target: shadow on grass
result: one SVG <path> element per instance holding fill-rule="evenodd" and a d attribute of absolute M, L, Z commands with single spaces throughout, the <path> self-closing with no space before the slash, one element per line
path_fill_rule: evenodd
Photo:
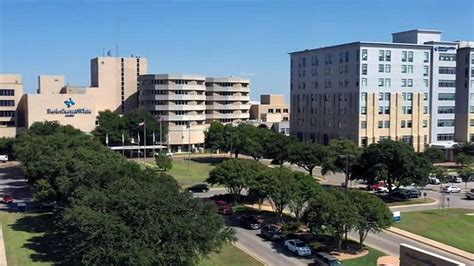
<path fill-rule="evenodd" d="M 191 158 L 192 161 L 198 163 L 205 163 L 209 164 L 213 166 L 216 166 L 226 160 L 230 158 L 226 157 L 197 157 L 195 158 Z"/>
<path fill-rule="evenodd" d="M 14 224 L 10 225 L 13 231 L 40 234 L 32 236 L 22 247 L 29 249 L 34 252 L 30 255 L 33 262 L 48 262 L 57 265 L 64 263 L 66 253 L 64 249 L 64 238 L 57 233 L 53 221 L 54 217 L 52 213 L 35 213 L 18 219 Z"/>

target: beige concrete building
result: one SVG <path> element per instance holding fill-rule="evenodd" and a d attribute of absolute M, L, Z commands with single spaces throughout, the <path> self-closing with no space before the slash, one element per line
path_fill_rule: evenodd
<path fill-rule="evenodd" d="M 237 123 L 248 120 L 250 116 L 249 112 L 250 106 L 250 82 L 248 79 L 244 79 L 233 77 L 227 78 L 206 78 L 206 123 L 209 124 L 214 121 L 218 121 L 224 123 Z"/>
<path fill-rule="evenodd" d="M 91 86 L 67 86 L 65 83 L 65 77 L 56 75 L 40 75 L 38 79 L 38 87 L 37 94 L 27 94 L 22 98 L 20 108 L 22 116 L 21 122 L 27 127 L 31 126 L 34 122 L 49 121 L 57 121 L 62 124 L 67 125 L 71 125 L 85 132 L 90 132 L 96 127 L 96 117 L 100 111 L 111 110 L 119 113 L 123 113 L 136 110 L 138 106 L 138 76 L 147 72 L 147 61 L 145 58 L 133 57 L 128 58 L 120 57 L 98 57 L 91 60 Z"/>
<path fill-rule="evenodd" d="M 21 75 L 17 74 L 0 74 L 0 137 L 14 137 L 18 134 L 21 129 L 19 125 L 18 105 L 23 94 L 23 85 Z"/>
<path fill-rule="evenodd" d="M 161 117 L 168 126 L 169 133 L 166 142 L 170 150 L 179 152 L 200 147 L 204 142 L 204 131 L 209 127 L 205 124 L 206 116 L 205 112 L 206 108 L 205 102 L 206 98 L 205 92 L 206 88 L 205 83 L 205 77 L 197 75 L 148 74 L 139 77 L 140 84 L 139 91 L 139 103 L 140 107 L 159 117 Z"/>
<path fill-rule="evenodd" d="M 283 121 L 289 121 L 290 114 L 288 105 L 285 102 L 284 95 L 260 95 L 260 104 L 252 104 L 250 108 L 250 119 L 259 121 L 264 122 L 273 123 L 277 123 Z"/>
<path fill-rule="evenodd" d="M 474 43 L 472 43 L 458 49 L 456 61 L 456 104 L 455 127 L 455 140 L 459 142 L 474 141 Z"/>

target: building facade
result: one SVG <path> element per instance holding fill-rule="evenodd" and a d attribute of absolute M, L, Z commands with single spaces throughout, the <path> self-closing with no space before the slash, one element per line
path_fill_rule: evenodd
<path fill-rule="evenodd" d="M 250 119 L 264 122 L 268 122 L 275 123 L 283 121 L 289 121 L 290 112 L 288 106 L 285 102 L 284 95 L 273 95 L 267 94 L 269 95 L 260 95 L 260 104 L 252 104 L 250 108 Z"/>
<path fill-rule="evenodd" d="M 326 144 L 332 139 L 341 137 L 351 139 L 360 145 L 365 146 L 386 138 L 402 141 L 411 145 L 418 151 L 422 150 L 429 141 L 429 125 L 430 121 L 429 108 L 431 47 L 414 43 L 392 43 L 356 42 L 346 44 L 291 53 L 291 107 L 290 132 L 298 139 Z"/>
<path fill-rule="evenodd" d="M 144 109 L 162 119 L 168 126 L 169 133 L 166 139 L 166 144 L 169 150 L 177 152 L 188 151 L 203 148 L 205 139 L 205 133 L 211 122 L 216 121 L 224 123 L 237 123 L 248 120 L 249 112 L 249 101 L 250 81 L 237 78 L 207 78 L 203 76 L 193 75 L 150 74 L 139 76 L 139 108 Z"/>
<path fill-rule="evenodd" d="M 71 125 L 85 132 L 91 132 L 96 126 L 99 112 L 109 110 L 121 113 L 133 111 L 138 108 L 138 76 L 147 72 L 147 59 L 138 57 L 98 57 L 91 60 L 91 86 L 70 86 L 66 84 L 64 76 L 54 75 L 39 75 L 37 94 L 26 94 L 21 98 L 19 123 L 26 128 L 30 127 L 34 122 L 51 121 L 56 121 L 64 125 Z"/>
<path fill-rule="evenodd" d="M 250 116 L 249 112 L 250 106 L 250 82 L 248 79 L 244 79 L 233 77 L 227 78 L 206 78 L 206 123 L 209 124 L 214 121 L 218 121 L 224 123 L 237 123 L 248 120 Z"/>
<path fill-rule="evenodd" d="M 0 74 L 0 138 L 5 137 L 14 137 L 18 134 L 21 129 L 19 122 L 19 115 L 18 108 L 21 98 L 23 94 L 23 85 L 21 75 L 15 74 Z"/>
<path fill-rule="evenodd" d="M 457 64 L 456 75 L 456 121 L 455 140 L 459 142 L 474 141 L 474 44 L 469 44 L 458 49 L 456 60 Z"/>

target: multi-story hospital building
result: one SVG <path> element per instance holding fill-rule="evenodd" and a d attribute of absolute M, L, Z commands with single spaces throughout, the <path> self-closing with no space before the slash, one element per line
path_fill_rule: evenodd
<path fill-rule="evenodd" d="M 291 61 L 291 112 L 290 126 L 291 134 L 302 140 L 323 143 L 327 143 L 332 139 L 342 137 L 351 139 L 363 146 L 388 138 L 402 141 L 411 145 L 419 152 L 429 145 L 448 145 L 455 141 L 456 86 L 456 51 L 471 44 L 466 42 L 449 42 L 441 41 L 441 32 L 434 30 L 413 30 L 393 34 L 393 42 L 366 42 L 362 41 L 290 53 Z"/>

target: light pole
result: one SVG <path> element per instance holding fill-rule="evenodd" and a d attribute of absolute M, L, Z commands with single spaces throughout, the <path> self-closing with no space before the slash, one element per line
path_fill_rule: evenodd
<path fill-rule="evenodd" d="M 353 155 L 345 154 L 343 155 L 339 155 L 340 158 L 345 158 L 345 181 L 344 183 L 346 197 L 348 194 L 348 189 L 349 171 L 349 159 L 350 157 L 354 157 Z"/>
<path fill-rule="evenodd" d="M 146 117 L 144 120 L 144 158 L 143 156 L 145 167 L 146 165 Z"/>
<path fill-rule="evenodd" d="M 188 170 L 190 174 L 191 175 L 192 175 L 191 170 L 191 138 L 190 140 L 191 134 L 191 125 L 189 122 L 188 127 L 188 145 L 189 149 L 188 164 Z"/>

